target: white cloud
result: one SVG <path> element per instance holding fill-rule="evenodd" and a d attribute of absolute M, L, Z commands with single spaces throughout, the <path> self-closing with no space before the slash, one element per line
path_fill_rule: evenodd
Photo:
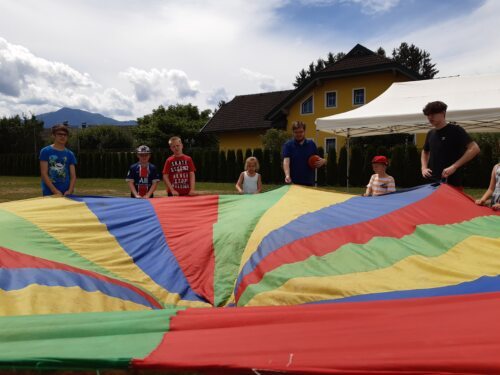
<path fill-rule="evenodd" d="M 396 46 L 402 41 L 407 41 L 429 52 L 432 60 L 439 72 L 438 76 L 463 75 L 471 75 L 489 73 L 500 73 L 500 34 L 495 32 L 500 14 L 500 1 L 488 0 L 481 7 L 466 15 L 447 21 L 435 23 L 403 35 L 397 35 L 397 38 L 390 38 L 385 41 L 377 40 L 370 43 L 374 45 L 380 44 Z"/>
<path fill-rule="evenodd" d="M 382 13 L 386 12 L 395 7 L 399 4 L 400 0 L 299 0 L 303 5 L 310 6 L 329 6 L 333 5 L 337 3 L 352 3 L 360 5 L 363 13 L 369 14 Z"/>
<path fill-rule="evenodd" d="M 153 69 L 148 72 L 137 68 L 132 67 L 119 74 L 129 81 L 133 85 L 136 98 L 141 102 L 149 100 L 153 97 L 161 96 L 161 84 L 164 77 L 164 72 L 157 69 Z"/>
<path fill-rule="evenodd" d="M 214 106 L 218 105 L 220 101 L 224 101 L 227 102 L 229 98 L 228 94 L 224 88 L 220 87 L 210 92 L 207 98 L 207 104 Z"/>
<path fill-rule="evenodd" d="M 368 14 L 384 13 L 387 12 L 398 5 L 399 0 L 342 0 L 345 2 L 352 2 L 361 5 L 362 12 Z"/>
<path fill-rule="evenodd" d="M 40 0 L 0 1 L 2 10 L 0 14 L 0 89 L 0 115 L 27 112 L 39 113 L 70 105 L 127 119 L 130 112 L 135 118 L 149 113 L 160 104 L 192 103 L 203 109 L 238 95 L 291 88 L 296 74 L 319 57 L 325 57 L 328 52 L 347 51 L 359 42 L 373 50 L 382 44 L 388 52 L 404 40 L 427 50 L 443 75 L 500 71 L 500 40 L 494 32 L 499 13 L 499 1 L 488 0 L 481 9 L 449 22 L 443 22 L 437 14 L 432 25 L 416 23 L 412 32 L 399 32 L 408 21 L 397 17 L 398 0 L 301 0 L 306 6 L 351 5 L 350 12 L 385 13 L 394 12 L 394 25 L 381 25 L 381 29 L 364 36 L 362 24 L 357 23 L 359 30 L 333 24 L 320 26 L 311 33 L 312 19 L 297 20 L 291 13 L 292 0 L 184 0 L 145 0 L 140 2 L 129 0 L 74 0 L 67 2 Z M 325 8 L 325 12 L 342 11 L 346 6 Z"/>
<path fill-rule="evenodd" d="M 82 88 L 98 88 L 98 85 L 91 80 L 88 74 L 83 74 L 63 63 L 59 62 L 51 61 L 35 56 L 25 47 L 9 43 L 4 39 L 0 37 L 0 93 L 9 96 L 18 97 L 34 88 L 41 86 L 46 86 Z"/>
<path fill-rule="evenodd" d="M 131 98 L 113 88 L 104 89 L 97 83 L 92 80 L 89 74 L 82 73 L 63 63 L 49 60 L 36 56 L 25 47 L 12 44 L 0 37 L 0 95 L 9 110 L 2 110 L 2 115 L 10 115 L 18 113 L 41 113 L 64 107 L 76 108 L 103 113 L 107 113 L 132 116 L 134 103 Z"/>
<path fill-rule="evenodd" d="M 240 68 L 240 71 L 245 78 L 251 81 L 256 82 L 260 90 L 264 92 L 269 91 L 276 91 L 279 85 L 276 79 L 272 76 L 257 72 L 252 71 L 246 68 Z"/>
<path fill-rule="evenodd" d="M 167 97 L 183 99 L 189 97 L 194 98 L 199 92 L 199 81 L 189 80 L 186 73 L 180 70 L 173 69 L 169 70 L 165 69 L 152 69 L 147 71 L 132 67 L 119 74 L 131 83 L 134 88 L 135 95 L 138 101 L 142 102 L 161 97 Z"/>
<path fill-rule="evenodd" d="M 168 71 L 167 76 L 169 80 L 174 87 L 178 95 L 178 97 L 182 99 L 188 97 L 194 97 L 198 94 L 199 90 L 199 81 L 190 81 L 186 73 L 182 71 L 173 69 L 173 70 Z"/>

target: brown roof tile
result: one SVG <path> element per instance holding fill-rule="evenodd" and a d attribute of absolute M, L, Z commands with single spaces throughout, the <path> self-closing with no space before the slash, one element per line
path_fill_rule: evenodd
<path fill-rule="evenodd" d="M 290 94 L 293 90 L 282 91 L 236 96 L 229 102 L 223 105 L 207 123 L 201 130 L 201 132 L 215 132 L 237 130 L 268 129 L 272 127 L 272 122 L 264 119 L 268 112 Z"/>
<path fill-rule="evenodd" d="M 357 44 L 346 56 L 335 63 L 329 65 L 324 68 L 320 73 L 331 72 L 336 72 L 344 70 L 350 70 L 354 69 L 371 67 L 381 65 L 390 64 L 394 64 L 394 61 L 388 58 L 379 55 L 361 45 Z"/>

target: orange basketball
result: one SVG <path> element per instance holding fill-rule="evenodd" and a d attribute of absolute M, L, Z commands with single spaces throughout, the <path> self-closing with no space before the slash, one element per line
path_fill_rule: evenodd
<path fill-rule="evenodd" d="M 316 167 L 315 165 L 317 161 L 321 160 L 321 158 L 317 155 L 311 155 L 308 160 L 308 164 L 310 168 L 315 169 Z"/>

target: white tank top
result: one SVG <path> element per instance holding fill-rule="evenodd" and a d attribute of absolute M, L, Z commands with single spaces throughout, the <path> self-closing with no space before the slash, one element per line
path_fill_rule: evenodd
<path fill-rule="evenodd" d="M 253 176 L 249 176 L 247 172 L 248 171 L 244 171 L 243 186 L 243 190 L 244 194 L 252 194 L 258 191 L 258 178 L 259 174 L 257 173 Z"/>

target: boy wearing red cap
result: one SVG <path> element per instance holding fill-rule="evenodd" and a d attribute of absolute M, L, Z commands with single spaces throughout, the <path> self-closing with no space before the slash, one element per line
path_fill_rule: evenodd
<path fill-rule="evenodd" d="M 386 173 L 388 163 L 388 159 L 384 156 L 375 156 L 372 160 L 372 167 L 375 174 L 372 175 L 366 189 L 364 196 L 376 196 L 385 194 L 396 191 L 394 178 Z"/>

